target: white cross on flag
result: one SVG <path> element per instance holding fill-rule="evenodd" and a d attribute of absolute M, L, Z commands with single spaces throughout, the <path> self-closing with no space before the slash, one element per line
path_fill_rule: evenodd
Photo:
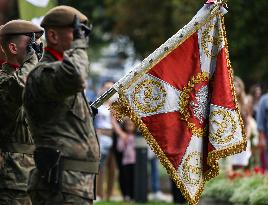
<path fill-rule="evenodd" d="M 236 101 L 230 64 L 228 54 L 223 17 L 226 11 L 220 3 L 206 4 L 186 26 L 168 40 L 125 77 L 114 85 L 119 94 L 119 100 L 111 106 L 118 117 L 129 116 L 138 127 L 149 144 L 164 166 L 171 177 L 179 187 L 190 204 L 197 204 L 206 181 L 214 177 L 219 173 L 218 159 L 240 152 L 245 148 L 246 142 L 243 125 Z"/>

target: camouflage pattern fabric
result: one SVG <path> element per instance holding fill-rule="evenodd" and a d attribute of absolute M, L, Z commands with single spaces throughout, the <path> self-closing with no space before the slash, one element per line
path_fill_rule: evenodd
<path fill-rule="evenodd" d="M 22 191 L 13 190 L 7 189 L 3 189 L 1 190 L 0 191 L 0 205 L 32 205 L 30 198 L 26 192 Z"/>
<path fill-rule="evenodd" d="M 30 194 L 32 201 L 33 205 L 68 205 L 91 205 L 93 204 L 93 200 L 79 197 L 74 195 L 62 193 L 58 193 L 47 191 L 48 192 L 32 191 Z"/>
<path fill-rule="evenodd" d="M 0 149 L 2 150 L 6 148 L 6 144 L 12 143 L 32 145 L 33 141 L 27 126 L 24 110 L 22 106 L 22 94 L 28 73 L 34 68 L 38 61 L 36 54 L 31 54 L 22 67 L 16 70 L 7 64 L 3 64 L 0 73 L 0 136 Z M 6 150 L 1 153 L 0 180 L 0 190 L 8 189 L 26 191 L 27 187 L 29 172 L 34 166 L 32 156 L 20 153 L 13 153 L 12 151 Z"/>
<path fill-rule="evenodd" d="M 3 189 L 8 189 L 26 191 L 27 187 L 28 179 L 30 171 L 34 168 L 34 162 L 32 156 L 24 154 L 16 153 L 10 153 L 6 152 L 4 154 L 3 152 L 4 164 L 3 168 L 0 171 L 0 190 Z"/>
<path fill-rule="evenodd" d="M 88 57 L 86 52 L 87 44 L 85 39 L 79 39 L 74 41 L 70 50 L 64 52 L 64 56 L 62 61 L 57 61 L 53 55 L 46 51 L 42 60 L 38 65 L 29 75 L 25 89 L 24 98 L 24 104 L 27 112 L 30 127 L 35 143 L 37 147 L 41 146 L 48 147 L 60 150 L 63 156 L 71 159 L 95 162 L 99 162 L 100 155 L 98 142 L 93 125 L 92 112 L 85 98 L 84 94 L 86 74 L 89 67 Z M 62 183 L 62 192 L 72 194 L 81 197 L 90 199 L 94 199 L 94 188 L 95 174 L 83 173 L 85 172 L 64 171 Z M 34 170 L 31 175 L 29 187 L 29 191 L 43 190 L 46 192 L 47 188 L 46 183 L 40 177 L 38 170 Z"/>

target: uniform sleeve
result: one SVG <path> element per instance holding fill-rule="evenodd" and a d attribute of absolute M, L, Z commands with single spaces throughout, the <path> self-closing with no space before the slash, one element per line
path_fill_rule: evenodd
<path fill-rule="evenodd" d="M 7 103 L 5 104 L 16 105 L 21 105 L 22 101 L 21 97 L 19 96 L 22 96 L 23 88 L 23 86 L 14 75 L 11 75 L 1 79 L 1 97 L 1 101 L 5 101 Z"/>
<path fill-rule="evenodd" d="M 266 113 L 266 97 L 265 99 L 264 97 L 260 99 L 259 107 L 257 111 L 257 122 L 258 130 L 263 131 L 265 131 L 265 125 L 266 121 L 265 123 L 266 115 L 265 117 Z"/>
<path fill-rule="evenodd" d="M 39 81 L 40 85 L 41 91 L 45 96 L 46 98 L 55 99 L 64 98 L 75 94 L 84 90 L 86 86 L 85 80 L 87 76 L 87 70 L 89 66 L 88 57 L 86 52 L 87 44 L 84 40 L 80 39 L 73 42 L 72 47 L 70 50 L 64 52 L 64 57 L 62 62 L 47 63 L 43 65 L 44 67 L 41 72 Z"/>
<path fill-rule="evenodd" d="M 21 87 L 18 83 L 17 79 L 12 75 L 1 76 L 0 79 L 0 108 L 1 106 L 0 115 L 0 124 L 2 124 L 2 127 L 0 130 L 0 136 L 4 131 L 4 129 L 8 128 L 6 125 L 6 123 L 15 118 L 17 114 L 16 112 L 17 108 L 21 106 L 22 102 L 22 95 L 23 87 Z M 0 138 L 5 137 L 1 135 Z"/>
<path fill-rule="evenodd" d="M 26 80 L 29 73 L 34 69 L 38 62 L 38 59 L 35 53 L 33 51 L 26 59 L 24 63 L 21 67 L 21 68 L 16 71 L 15 74 L 14 74 L 17 79 L 20 86 L 24 87 L 25 83 L 26 85 Z"/>
<path fill-rule="evenodd" d="M 15 72 L 11 75 L 6 76 L 2 82 L 1 86 L 5 91 L 3 95 L 7 95 L 6 100 L 10 101 L 11 104 L 15 104 L 19 106 L 22 104 L 22 93 L 25 86 L 26 80 L 28 75 L 30 71 L 34 69 L 34 68 L 38 62 L 37 56 L 33 53 L 29 57 L 21 67 Z"/>

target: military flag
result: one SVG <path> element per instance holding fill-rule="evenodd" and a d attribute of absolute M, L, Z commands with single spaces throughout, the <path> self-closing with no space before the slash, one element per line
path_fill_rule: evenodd
<path fill-rule="evenodd" d="M 243 125 L 237 103 L 233 83 L 233 76 L 229 58 L 223 17 L 226 11 L 222 3 L 209 2 L 203 6 L 192 20 L 138 65 L 128 74 L 115 84 L 113 88 L 119 93 L 119 99 L 111 106 L 118 118 L 129 116 L 138 127 L 168 173 L 180 189 L 190 204 L 197 204 L 203 190 L 205 181 L 215 177 L 219 171 L 218 159 L 240 152 L 245 149 L 246 143 Z"/>

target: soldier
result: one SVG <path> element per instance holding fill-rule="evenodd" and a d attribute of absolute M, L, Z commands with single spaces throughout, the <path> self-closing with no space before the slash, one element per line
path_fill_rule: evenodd
<path fill-rule="evenodd" d="M 0 65 L 1 67 L 3 63 L 4 65 L 5 61 L 5 55 L 1 47 L 1 44 L 0 47 Z"/>
<path fill-rule="evenodd" d="M 0 44 L 0 68 L 5 61 L 5 57 L 6 59 L 3 49 L 2 51 L 1 43 Z M 0 27 L 0 31 L 1 29 L 3 25 L 1 25 Z M 1 38 L 0 41 L 1 42 Z"/>
<path fill-rule="evenodd" d="M 59 6 L 50 10 L 45 16 L 40 26 L 44 27 L 47 44 L 43 58 L 37 66 L 29 75 L 25 89 L 24 98 L 24 105 L 26 109 L 31 132 L 35 141 L 36 149 L 34 155 L 36 167 L 31 174 L 29 184 L 29 190 L 33 205 L 53 204 L 75 204 L 84 205 L 92 204 L 95 197 L 95 176 L 98 172 L 100 155 L 99 150 L 99 144 L 93 127 L 92 118 L 92 110 L 87 102 L 84 94 L 86 75 L 89 64 L 88 58 L 86 50 L 88 46 L 87 38 L 89 34 L 90 30 L 86 25 L 87 21 L 87 17 L 74 8 L 66 6 Z"/>
<path fill-rule="evenodd" d="M 22 94 L 28 73 L 34 68 L 38 61 L 37 53 L 32 49 L 34 48 L 42 52 L 41 46 L 35 42 L 35 34 L 40 37 L 43 32 L 42 28 L 24 20 L 13 20 L 4 25 L 0 30 L 1 44 L 2 48 L 6 55 L 6 61 L 2 66 L 0 73 L 0 148 L 1 152 L 0 173 L 0 205 L 22 204 L 25 205 L 31 204 L 30 198 L 27 194 L 27 185 L 29 173 L 34 166 L 32 155 L 34 147 L 32 138 L 27 127 L 25 115 L 22 105 Z M 38 53 L 39 57 L 42 53 Z"/>

